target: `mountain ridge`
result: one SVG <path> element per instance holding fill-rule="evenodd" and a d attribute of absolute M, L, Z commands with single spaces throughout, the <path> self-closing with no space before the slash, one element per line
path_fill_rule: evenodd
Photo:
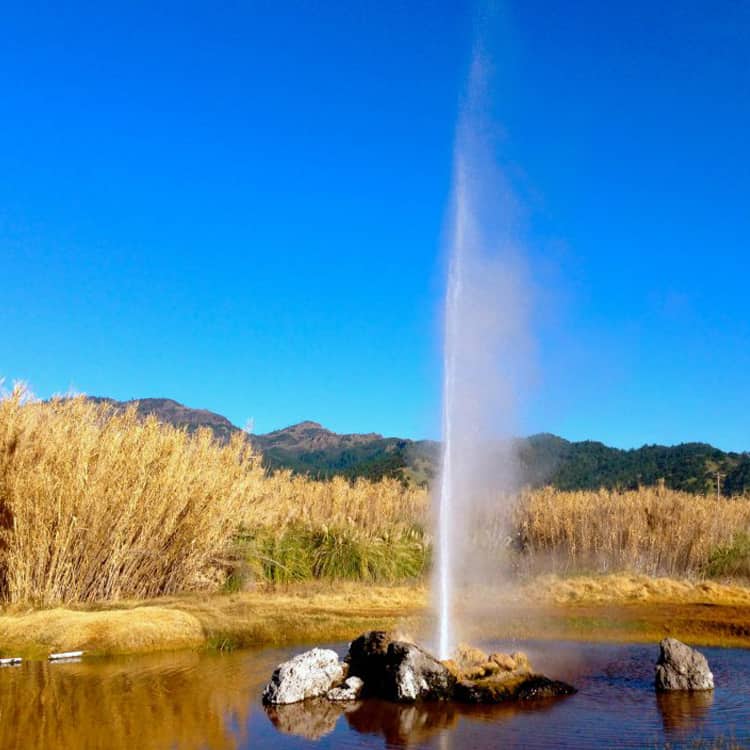
<path fill-rule="evenodd" d="M 639 448 L 620 450 L 592 440 L 573 442 L 549 432 L 515 439 L 521 473 L 525 483 L 535 486 L 550 484 L 562 490 L 609 488 L 625 489 L 664 482 L 667 487 L 698 493 L 716 491 L 716 474 L 720 474 L 721 494 L 732 495 L 750 492 L 750 453 L 725 452 L 706 443 L 693 442 L 669 446 L 646 444 Z M 436 477 L 440 456 L 440 442 L 381 436 L 378 432 L 337 434 L 311 419 L 263 434 L 246 434 L 253 445 L 263 456 L 264 464 L 270 469 L 286 469 L 324 479 L 339 475 L 352 479 L 392 477 L 407 483 L 426 486 Z M 153 415 L 159 420 L 191 432 L 203 427 L 211 429 L 220 441 L 227 442 L 235 432 L 244 432 L 225 417 L 206 409 L 193 409 L 169 398 L 143 398 L 124 402 L 105 397 L 88 397 L 121 410 L 133 404 L 140 415 Z"/>

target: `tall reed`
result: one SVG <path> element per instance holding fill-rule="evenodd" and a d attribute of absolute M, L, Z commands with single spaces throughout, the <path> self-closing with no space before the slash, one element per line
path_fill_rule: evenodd
<path fill-rule="evenodd" d="M 140 420 L 133 409 L 121 413 L 82 398 L 30 401 L 22 388 L 0 400 L 0 601 L 44 604 L 139 598 L 221 585 L 240 586 L 251 579 L 285 583 L 315 578 L 389 582 L 422 576 L 430 566 L 431 528 L 429 493 L 388 478 L 377 482 L 336 478 L 322 483 L 284 470 L 267 475 L 243 434 L 220 446 L 206 430 L 191 435 L 150 418 Z M 750 576 L 750 498 L 720 499 L 654 488 L 625 492 L 561 492 L 547 488 L 521 493 L 510 515 L 492 510 L 509 506 L 498 498 L 476 525 L 472 541 L 490 565 L 529 571 L 626 571 L 669 575 Z"/>
<path fill-rule="evenodd" d="M 597 491 L 562 492 L 549 488 L 523 494 L 517 507 L 514 522 L 521 548 L 526 557 L 546 566 L 566 570 L 628 570 L 652 574 L 678 575 L 712 573 L 709 564 L 717 549 L 729 544 L 737 535 L 750 531 L 750 500 L 744 498 L 722 499 L 657 488 L 645 487 L 636 491 L 620 492 L 604 490 Z"/>
<path fill-rule="evenodd" d="M 138 419 L 133 408 L 120 414 L 81 398 L 25 403 L 23 390 L 17 388 L 11 396 L 0 401 L 0 594 L 7 602 L 34 601 L 40 604 L 133 597 L 150 597 L 195 587 L 208 562 L 226 546 L 236 526 L 238 516 L 252 505 L 253 487 L 264 475 L 258 460 L 240 436 L 223 448 L 215 443 L 209 430 L 190 435 L 152 419 Z"/>

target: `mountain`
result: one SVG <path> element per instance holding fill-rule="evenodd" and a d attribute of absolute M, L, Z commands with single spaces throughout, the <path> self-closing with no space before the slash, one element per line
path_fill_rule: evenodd
<path fill-rule="evenodd" d="M 217 438 L 223 442 L 228 442 L 232 434 L 241 431 L 226 418 L 209 410 L 189 408 L 171 399 L 163 398 L 154 398 L 136 399 L 124 402 L 104 397 L 88 397 L 92 402 L 108 404 L 116 409 L 124 409 L 134 404 L 137 412 L 140 416 L 154 415 L 160 421 L 188 431 L 193 432 L 202 427 L 206 427 L 212 430 Z"/>
<path fill-rule="evenodd" d="M 377 433 L 359 434 L 339 434 L 329 431 L 316 422 L 303 422 L 296 425 L 266 434 L 252 436 L 253 444 L 263 453 L 265 464 L 271 468 L 290 468 L 294 471 L 323 478 L 335 475 L 341 475 L 353 478 L 359 476 L 376 479 L 385 476 L 402 478 L 410 467 L 406 457 L 411 441 L 394 438 L 385 438 Z"/>
<path fill-rule="evenodd" d="M 721 478 L 721 494 L 732 495 L 750 492 L 750 453 L 725 452 L 704 443 L 688 443 L 675 446 L 646 445 L 638 449 L 622 450 L 592 441 L 572 442 L 550 434 L 539 434 L 516 440 L 521 477 L 532 486 L 550 484 L 565 490 L 608 488 L 632 488 L 642 485 L 653 485 L 664 479 L 666 487 L 699 493 L 715 491 L 717 472 Z M 337 434 L 314 422 L 306 421 L 280 430 L 248 437 L 263 456 L 264 464 L 271 469 L 286 468 L 322 479 L 336 475 L 377 479 L 386 476 L 416 485 L 429 485 L 436 475 L 440 454 L 440 443 L 428 440 L 416 441 L 372 433 L 356 434 Z M 190 431 L 207 426 L 222 443 L 241 430 L 223 416 L 204 409 L 191 409 L 171 399 L 152 398 L 121 402 L 106 398 L 93 398 L 120 409 L 134 403 L 139 414 L 154 414 L 159 420 Z"/>

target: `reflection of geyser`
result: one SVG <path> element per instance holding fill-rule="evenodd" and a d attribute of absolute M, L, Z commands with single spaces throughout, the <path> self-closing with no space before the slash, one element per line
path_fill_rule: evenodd
<path fill-rule="evenodd" d="M 437 561 L 434 585 L 438 626 L 436 649 L 441 660 L 449 657 L 457 644 L 456 599 L 473 584 L 497 582 L 501 574 L 472 542 L 472 530 L 487 511 L 501 515 L 518 483 L 513 441 L 518 395 L 523 379 L 523 363 L 527 360 L 526 309 L 528 301 L 512 229 L 514 200 L 502 176 L 496 168 L 480 106 L 484 79 L 482 56 L 477 54 L 472 65 L 467 97 L 456 135 L 450 257 L 446 293 L 444 328 L 443 449 L 441 479 L 437 493 Z"/>

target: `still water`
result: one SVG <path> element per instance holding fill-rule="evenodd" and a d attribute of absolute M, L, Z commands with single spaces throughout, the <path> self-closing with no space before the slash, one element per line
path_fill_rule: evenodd
<path fill-rule="evenodd" d="M 340 706 L 323 701 L 266 709 L 260 703 L 261 690 L 276 664 L 304 648 L 245 651 L 223 654 L 176 653 L 112 659 L 92 659 L 63 664 L 31 663 L 0 669 L 0 748 L 53 748 L 60 750 L 98 748 L 138 750 L 243 750 L 247 748 L 429 748 L 461 750 L 475 748 L 622 748 L 699 747 L 718 739 L 732 742 L 732 747 L 750 747 L 750 650 L 705 648 L 718 688 L 711 693 L 656 695 L 651 684 L 657 646 L 534 642 L 481 644 L 489 650 L 526 650 L 534 665 L 551 676 L 577 685 L 579 694 L 552 701 L 493 707 L 465 707 L 443 704 L 399 706 L 374 701 Z M 343 655 L 348 644 L 331 645 Z"/>

